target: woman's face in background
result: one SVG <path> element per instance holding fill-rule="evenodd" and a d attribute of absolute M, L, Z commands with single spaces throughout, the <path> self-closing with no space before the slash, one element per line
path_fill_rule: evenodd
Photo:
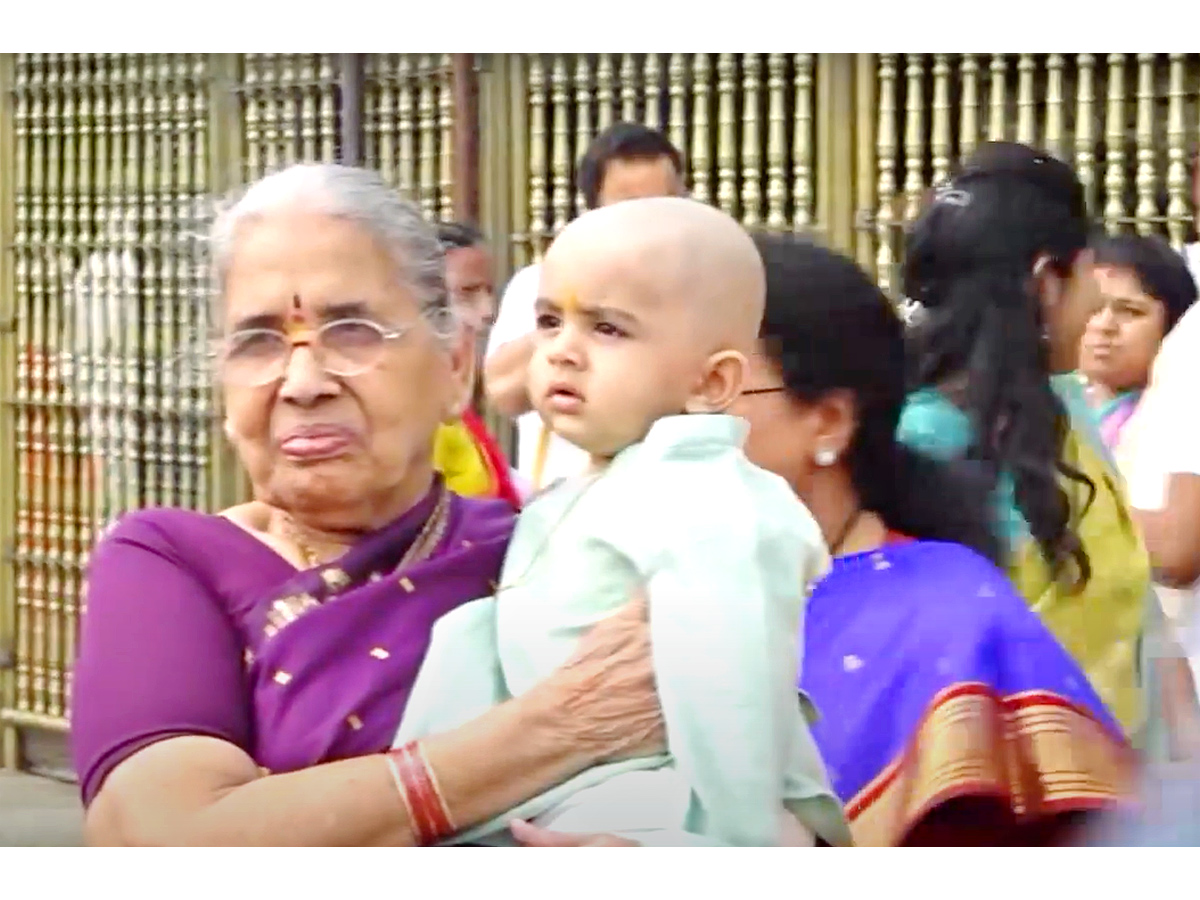
<path fill-rule="evenodd" d="M 1147 382 L 1151 366 L 1160 346 L 1165 330 L 1165 311 L 1162 303 L 1147 293 L 1134 272 L 1124 268 L 1101 266 L 1094 270 L 1102 306 L 1089 320 L 1082 339 L 1080 351 L 1080 370 L 1088 379 L 1115 393 L 1143 387 Z"/>

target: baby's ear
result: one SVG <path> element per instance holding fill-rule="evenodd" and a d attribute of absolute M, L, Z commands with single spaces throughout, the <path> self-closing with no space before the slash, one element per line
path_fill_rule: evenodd
<path fill-rule="evenodd" d="M 704 372 L 684 407 L 687 413 L 719 413 L 724 411 L 734 402 L 741 392 L 745 377 L 748 363 L 746 357 L 737 351 L 729 350 L 714 354 L 706 361 Z"/>

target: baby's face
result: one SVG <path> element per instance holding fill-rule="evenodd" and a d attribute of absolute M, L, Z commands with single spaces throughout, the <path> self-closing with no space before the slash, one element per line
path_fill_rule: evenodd
<path fill-rule="evenodd" d="M 644 437 L 654 421 L 664 416 L 682 413 L 690 393 L 700 381 L 708 355 L 700 346 L 685 300 L 652 296 L 646 285 L 615 266 L 590 265 L 578 259 L 569 269 L 556 263 L 551 253 L 543 264 L 536 313 L 535 345 L 528 372 L 531 403 L 554 432 L 599 459 L 607 459 Z"/>

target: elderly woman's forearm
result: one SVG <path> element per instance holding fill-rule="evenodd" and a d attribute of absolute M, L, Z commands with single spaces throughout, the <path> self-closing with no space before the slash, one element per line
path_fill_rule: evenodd
<path fill-rule="evenodd" d="M 405 846 L 415 841 L 403 800 L 382 754 L 329 763 L 294 772 L 260 777 L 249 758 L 234 746 L 208 738 L 185 737 L 163 741 L 137 753 L 115 770 L 88 813 L 87 838 L 92 844 L 140 846 Z M 536 694 L 501 706 L 454 731 L 421 742 L 455 824 L 462 829 L 500 814 L 583 769 L 592 762 L 554 722 Z"/>

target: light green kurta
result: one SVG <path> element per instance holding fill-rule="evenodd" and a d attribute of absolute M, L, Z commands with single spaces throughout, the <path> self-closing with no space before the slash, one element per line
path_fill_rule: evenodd
<path fill-rule="evenodd" d="M 507 823 L 517 816 L 561 831 L 617 833 L 644 844 L 769 846 L 778 842 L 780 814 L 786 807 L 812 831 L 834 845 L 850 843 L 848 829 L 801 710 L 796 686 L 803 610 L 809 587 L 827 568 L 828 555 L 816 522 L 783 480 L 751 464 L 742 453 L 746 423 L 726 415 L 684 415 L 660 419 L 641 443 L 623 450 L 600 475 L 559 483 L 532 501 L 519 517 L 496 595 L 466 604 L 439 620 L 396 739 L 396 745 L 458 726 L 540 682 L 566 661 L 587 629 L 625 604 L 640 584 L 649 596 L 653 657 L 670 753 L 595 767 L 493 820 L 459 835 L 454 843 L 510 844 Z"/>

